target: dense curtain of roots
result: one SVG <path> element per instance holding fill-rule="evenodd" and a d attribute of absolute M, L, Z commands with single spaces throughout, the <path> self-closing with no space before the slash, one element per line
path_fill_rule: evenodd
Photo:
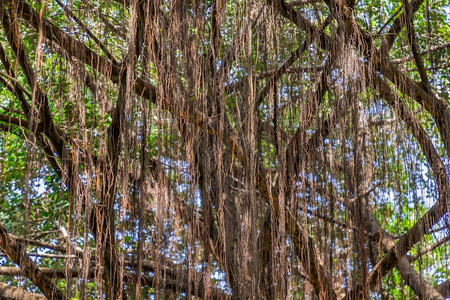
<path fill-rule="evenodd" d="M 2 46 L 5 56 L 1 75 L 3 85 L 12 87 L 1 106 L 2 114 L 24 119 L 29 126 L 8 126 L 3 118 L 1 127 L 16 128 L 16 133 L 27 143 L 27 169 L 21 182 L 24 196 L 23 236 L 34 239 L 33 223 L 38 216 L 32 202 L 55 194 L 67 207 L 51 207 L 55 234 L 44 237 L 49 243 L 61 237 L 66 250 L 65 258 L 53 262 L 52 267 L 64 267 L 65 291 L 68 297 L 146 299 L 151 294 L 160 299 L 191 294 L 205 299 L 216 298 L 257 299 L 369 297 L 371 291 L 382 294 L 399 283 L 385 277 L 379 262 L 435 203 L 440 203 L 439 212 L 427 222 L 408 260 L 426 280 L 436 269 L 443 270 L 450 254 L 447 243 L 438 264 L 427 270 L 428 261 L 411 257 L 448 235 L 448 203 L 448 161 L 444 122 L 430 109 L 415 102 L 407 82 L 391 79 L 380 65 L 380 43 L 371 44 L 338 7 L 339 1 L 310 4 L 279 1 L 106 1 L 96 4 L 88 1 L 44 1 L 42 6 L 30 1 L 1 1 L 3 24 Z M 1 150 L 4 154 L 10 135 L 2 134 Z M 20 104 L 20 89 L 30 94 L 24 96 L 29 105 Z M 34 179 L 52 175 L 56 183 Z M 39 186 L 40 192 L 26 186 L 34 180 Z M 63 29 L 59 33 L 50 32 L 50 26 Z M 80 42 L 72 44 L 61 35 Z M 315 26 L 309 32 L 301 26 Z M 395 259 L 402 262 L 405 252 Z M 13 47 L 15 38 L 22 45 Z"/>

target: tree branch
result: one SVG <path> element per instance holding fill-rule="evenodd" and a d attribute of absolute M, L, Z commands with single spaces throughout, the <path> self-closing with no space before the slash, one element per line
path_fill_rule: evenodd
<path fill-rule="evenodd" d="M 64 141 L 59 130 L 54 123 L 50 109 L 48 100 L 44 92 L 37 85 L 36 78 L 27 54 L 23 46 L 18 27 L 18 24 L 12 23 L 2 1 L 0 9 L 1 11 L 1 19 L 5 34 L 25 75 L 25 77 L 33 93 L 33 97 L 36 97 L 37 111 L 30 111 L 31 115 L 27 114 L 28 121 L 32 123 L 29 129 L 34 131 L 34 127 L 37 123 L 36 117 L 40 118 L 43 126 L 43 130 L 49 138 L 61 159 L 64 146 Z M 10 18 L 17 19 L 17 11 L 13 8 L 13 14 Z M 25 113 L 27 113 L 28 106 L 23 107 Z"/>
<path fill-rule="evenodd" d="M 450 43 L 446 43 L 446 44 L 431 46 L 427 49 L 420 52 L 420 55 L 424 55 L 425 54 L 434 52 L 440 50 L 445 49 L 450 47 Z M 414 59 L 414 55 L 412 54 L 405 57 L 397 59 L 392 60 L 391 62 L 394 64 L 398 64 L 403 63 L 407 61 L 412 60 Z"/>
<path fill-rule="evenodd" d="M 88 34 L 101 49 L 113 64 L 117 64 L 117 62 L 106 47 L 105 46 L 87 27 L 77 16 L 75 16 L 71 10 L 59 0 L 55 0 L 69 17 L 73 19 L 81 28 L 83 30 Z"/>
<path fill-rule="evenodd" d="M 24 246 L 16 241 L 13 237 L 11 237 L 1 223 L 0 225 L 0 247 L 6 254 L 10 260 L 20 266 L 20 271 L 34 283 L 44 294 L 49 299 L 53 299 L 57 300 L 61 299 L 66 300 L 66 296 L 60 291 L 36 265 L 29 257 Z"/>
<path fill-rule="evenodd" d="M 450 235 L 447 235 L 447 236 L 441 239 L 430 245 L 425 248 L 420 249 L 417 253 L 413 255 L 408 257 L 409 261 L 411 261 L 411 262 L 416 260 L 422 256 L 427 254 L 435 249 L 439 247 L 445 243 L 450 240 Z"/>
<path fill-rule="evenodd" d="M 177 293 L 181 292 L 188 293 L 189 289 L 192 296 L 198 295 L 205 300 L 205 291 L 203 285 L 192 282 L 189 288 L 188 274 L 183 270 L 176 270 L 168 269 L 169 272 L 165 272 L 158 281 L 158 282 L 162 283 L 162 287 Z M 58 279 L 66 279 L 68 274 L 70 274 L 70 278 L 80 278 L 84 270 L 75 268 L 68 270 L 64 268 L 40 268 L 40 272 L 45 276 Z M 0 267 L 0 276 L 23 276 L 23 272 L 20 268 L 10 267 Z M 161 286 L 154 285 L 156 277 L 144 274 L 141 279 L 144 285 L 155 288 L 161 288 Z M 227 295 L 217 287 L 212 287 L 212 299 L 226 299 Z M 124 281 L 129 284 L 134 284 L 133 275 L 129 273 L 124 273 Z M 88 279 L 96 280 L 95 268 L 90 268 L 88 271 Z M 154 272 L 156 268 L 147 268 L 147 270 Z M 1 292 L 2 283 L 0 283 L 0 296 Z M 20 300 L 24 298 L 16 298 Z M 128 265 L 132 265 L 129 262 Z"/>
<path fill-rule="evenodd" d="M 316 39 L 322 35 L 324 31 L 331 21 L 331 17 L 327 17 L 324 21 L 311 36 L 308 36 L 307 38 L 291 55 L 274 73 L 269 79 L 268 77 L 266 84 L 262 90 L 261 90 L 256 98 L 256 105 L 259 106 L 267 95 L 274 87 L 279 79 L 292 65 L 310 46 Z"/>
<path fill-rule="evenodd" d="M 342 0 L 327 0 L 327 3 L 333 15 L 336 19 L 340 20 L 350 41 L 362 52 L 366 59 L 372 63 L 374 67 L 396 85 L 401 92 L 426 108 L 431 114 L 438 128 L 448 156 L 450 153 L 450 114 L 447 112 L 448 104 L 431 93 L 425 90 L 418 84 L 410 78 L 398 70 L 387 58 L 386 43 L 382 45 L 381 50 L 374 48 L 372 37 L 361 29 L 356 22 L 353 17 L 352 11 L 348 8 Z M 267 2 L 277 10 L 281 15 L 290 20 L 306 32 L 310 34 L 316 30 L 316 26 L 293 9 L 286 6 L 283 0 L 267 0 Z M 325 34 L 322 37 L 323 42 L 318 44 L 323 48 L 331 52 L 340 47 L 340 41 Z M 395 37 L 404 25 L 405 12 L 398 18 L 403 21 L 395 21 L 390 31 Z M 410 4 L 412 13 L 418 9 L 423 0 L 417 0 Z M 364 64 L 361 60 L 360 64 Z"/>
<path fill-rule="evenodd" d="M 435 179 L 438 187 L 439 195 L 438 201 L 406 232 L 380 261 L 373 268 L 369 274 L 368 281 L 371 288 L 375 287 L 378 280 L 383 277 L 393 268 L 397 265 L 399 259 L 403 257 L 429 230 L 433 225 L 439 221 L 446 211 L 448 203 L 450 203 L 450 188 L 444 165 L 432 143 L 425 131 L 418 121 L 407 107 L 404 102 L 400 101 L 396 95 L 391 91 L 389 84 L 373 71 L 371 78 L 378 88 L 379 92 L 399 117 L 405 122 L 409 129 L 420 145 L 434 174 Z M 346 296 L 351 298 L 354 295 L 360 295 L 363 287 L 358 286 Z"/>
<path fill-rule="evenodd" d="M 403 0 L 403 6 L 405 7 L 405 11 L 407 15 L 407 23 L 406 27 L 407 31 L 407 35 L 410 46 L 413 53 L 414 58 L 421 80 L 423 86 L 431 95 L 431 89 L 422 58 L 420 55 L 420 50 L 417 44 L 415 35 L 415 31 L 413 23 L 411 8 L 407 0 Z"/>
<path fill-rule="evenodd" d="M 33 293 L 29 292 L 22 288 L 14 286 L 12 286 L 2 282 L 0 282 L 0 299 L 17 300 L 44 300 L 48 299 L 44 296 L 36 293 Z"/>
<path fill-rule="evenodd" d="M 398 35 L 406 24 L 407 24 L 408 16 L 410 13 L 411 17 L 420 7 L 424 0 L 412 0 L 409 4 L 410 10 L 409 14 L 408 14 L 403 5 L 403 11 L 399 17 L 395 20 L 393 24 L 390 28 L 387 33 L 387 38 L 384 40 L 380 49 L 381 53 L 387 55 L 394 43 Z"/>
<path fill-rule="evenodd" d="M 115 83 L 120 83 L 121 67 L 108 60 L 94 52 L 81 42 L 75 40 L 63 31 L 46 19 L 43 19 L 43 33 L 45 37 L 59 45 L 70 55 L 75 57 L 79 60 L 95 69 Z M 30 23 L 37 31 L 39 28 L 39 15 L 34 9 L 22 0 L 17 0 L 17 5 L 20 12 L 18 16 Z M 148 99 L 154 103 L 156 102 L 156 88 L 149 83 L 140 78 L 136 78 L 133 88 L 137 95 Z"/>

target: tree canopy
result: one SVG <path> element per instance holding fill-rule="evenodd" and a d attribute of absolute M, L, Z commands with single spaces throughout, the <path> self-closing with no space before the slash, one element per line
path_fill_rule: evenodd
<path fill-rule="evenodd" d="M 0 255 L 0 299 L 19 299 L 315 299 L 444 299 L 450 296 L 450 159 L 450 0 L 291 0 L 232 1 L 214 0 L 51 0 L 44 1 L 0 0 Z"/>

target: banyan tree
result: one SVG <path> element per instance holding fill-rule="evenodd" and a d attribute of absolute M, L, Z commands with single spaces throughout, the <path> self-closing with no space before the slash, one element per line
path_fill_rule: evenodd
<path fill-rule="evenodd" d="M 450 2 L 446 0 L 311 0 L 289 1 L 280 0 L 39 0 L 0 0 L 0 299 L 289 299 L 444 299 L 450 296 L 450 183 L 450 69 Z"/>

